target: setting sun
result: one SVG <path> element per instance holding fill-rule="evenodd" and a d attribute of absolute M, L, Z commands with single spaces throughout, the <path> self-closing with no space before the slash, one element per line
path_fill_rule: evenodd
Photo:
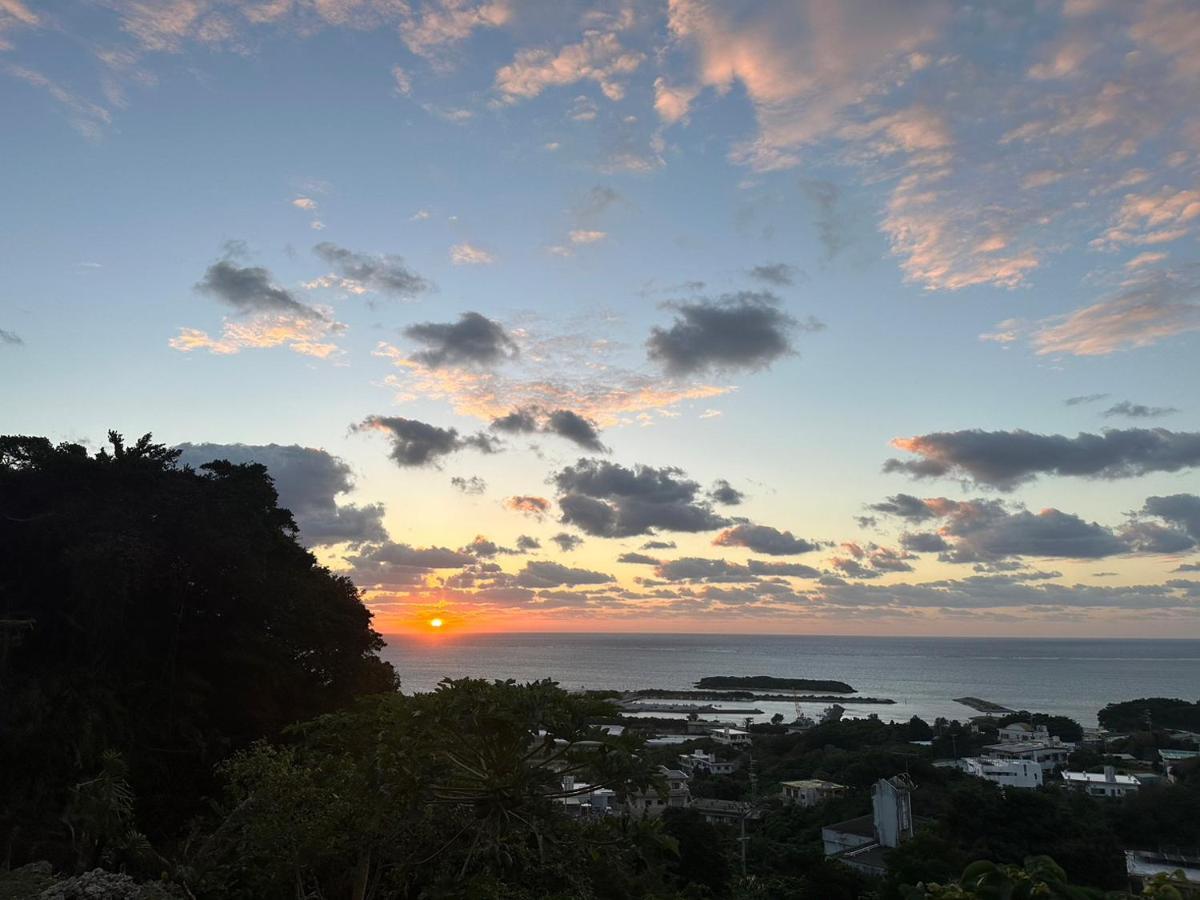
<path fill-rule="evenodd" d="M 439 629 L 443 626 L 444 622 L 441 618 L 432 618 L 428 623 L 430 627 L 435 629 Z"/>

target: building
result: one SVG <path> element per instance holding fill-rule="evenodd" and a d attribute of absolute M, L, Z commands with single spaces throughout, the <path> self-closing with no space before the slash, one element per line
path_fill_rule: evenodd
<path fill-rule="evenodd" d="M 782 782 L 781 787 L 781 797 L 785 804 L 797 805 L 803 807 L 811 807 L 843 795 L 848 790 L 845 786 L 831 782 L 815 779 Z"/>
<path fill-rule="evenodd" d="M 914 828 L 911 807 L 911 791 L 916 787 L 907 775 L 900 775 L 887 779 L 879 779 L 872 788 L 872 814 L 822 828 L 822 838 L 825 856 L 839 861 L 865 874 L 880 877 L 886 874 L 885 854 L 887 850 L 898 846 L 912 835 Z"/>
<path fill-rule="evenodd" d="M 1043 783 L 1043 769 L 1037 761 L 1025 759 L 999 759 L 986 757 L 960 758 L 959 767 L 968 774 L 1006 787 L 1031 788 L 1041 787 Z"/>
<path fill-rule="evenodd" d="M 751 734 L 747 731 L 727 726 L 709 730 L 709 736 L 718 743 L 728 746 L 743 748 L 749 747 L 751 740 Z"/>
<path fill-rule="evenodd" d="M 615 805 L 615 793 L 612 789 L 594 786 L 584 782 L 578 782 L 572 775 L 564 775 L 561 780 L 562 790 L 570 794 L 556 799 L 570 815 L 577 818 L 589 818 L 606 816 Z"/>
<path fill-rule="evenodd" d="M 1125 851 L 1126 867 L 1131 893 L 1140 896 L 1146 883 L 1157 875 L 1166 874 L 1181 873 L 1184 884 L 1191 886 L 1192 891 L 1183 895 L 1189 897 L 1200 897 L 1200 856 L 1148 851 Z"/>
<path fill-rule="evenodd" d="M 1063 771 L 1062 776 L 1064 782 L 1093 796 L 1114 798 L 1138 791 L 1142 784 L 1133 775 L 1118 774 L 1113 766 L 1105 766 L 1102 773 Z"/>
<path fill-rule="evenodd" d="M 760 819 L 764 813 L 763 809 L 748 802 L 702 798 L 697 798 L 691 802 L 691 808 L 703 816 L 706 822 L 710 824 L 738 825 L 743 819 L 747 821 L 754 821 Z"/>
<path fill-rule="evenodd" d="M 691 775 L 702 772 L 712 775 L 730 775 L 740 767 L 740 760 L 720 760 L 715 755 L 696 749 L 691 754 L 679 755 L 679 767 Z"/>
<path fill-rule="evenodd" d="M 666 781 L 667 793 L 664 797 L 654 790 L 639 791 L 626 798 L 626 806 L 631 816 L 655 818 L 661 816 L 667 807 L 683 808 L 691 805 L 691 796 L 688 784 L 689 776 L 681 770 L 659 766 L 659 774 Z"/>
<path fill-rule="evenodd" d="M 1028 723 L 1016 722 L 999 729 L 1000 742 L 984 748 L 988 757 L 1003 760 L 1027 760 L 1037 762 L 1045 774 L 1066 765 L 1069 755 L 1075 748 L 1074 744 L 1062 741 L 1057 737 L 1050 735 L 1045 726 L 1034 726 Z"/>
<path fill-rule="evenodd" d="M 1158 754 L 1168 780 L 1172 782 L 1176 780 L 1175 768 L 1181 763 L 1194 759 L 1200 758 L 1200 750 L 1181 750 L 1159 749 Z"/>

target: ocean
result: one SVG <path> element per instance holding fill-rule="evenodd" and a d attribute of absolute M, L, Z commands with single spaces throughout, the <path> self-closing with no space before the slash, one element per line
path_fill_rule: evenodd
<path fill-rule="evenodd" d="M 1200 699 L 1200 640 L 1049 639 L 653 634 L 536 634 L 388 636 L 383 656 L 398 669 L 405 692 L 432 690 L 443 677 L 477 677 L 523 681 L 552 678 L 566 688 L 621 689 L 653 688 L 688 689 L 700 677 L 714 675 L 764 675 L 842 680 L 852 685 L 860 695 L 895 699 L 894 705 L 847 705 L 847 717 L 876 713 L 884 720 L 906 720 L 914 715 L 930 721 L 939 716 L 962 719 L 978 713 L 953 699 L 976 696 L 1014 709 L 1070 716 L 1086 726 L 1097 724 L 1096 714 L 1106 703 L 1149 696 Z M 755 702 L 763 720 L 780 711 L 789 721 L 795 714 L 794 703 Z M 826 703 L 805 705 L 808 715 L 819 715 Z"/>

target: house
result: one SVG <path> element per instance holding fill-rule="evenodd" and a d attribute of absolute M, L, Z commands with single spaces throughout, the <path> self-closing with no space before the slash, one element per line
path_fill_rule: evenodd
<path fill-rule="evenodd" d="M 1006 760 L 1028 760 L 1037 762 L 1046 774 L 1066 764 L 1070 753 L 1076 748 L 1074 744 L 1061 741 L 1058 737 L 1050 735 L 1045 726 L 1034 726 L 1028 723 L 1016 722 L 999 729 L 1000 742 L 984 748 L 988 757 Z"/>
<path fill-rule="evenodd" d="M 847 788 L 843 785 L 817 779 L 808 779 L 804 780 L 786 781 L 781 784 L 781 797 L 785 804 L 797 805 L 803 807 L 812 807 L 844 794 Z"/>
<path fill-rule="evenodd" d="M 657 818 L 669 807 L 682 808 L 689 806 L 692 801 L 688 784 L 689 776 L 681 770 L 658 766 L 658 773 L 666 781 L 667 793 L 665 798 L 653 789 L 632 793 L 626 800 L 626 806 L 631 816 Z"/>
<path fill-rule="evenodd" d="M 1189 760 L 1200 758 L 1200 751 L 1194 750 L 1181 750 L 1159 749 L 1158 754 L 1168 780 L 1172 782 L 1176 780 L 1175 767 Z"/>
<path fill-rule="evenodd" d="M 1102 773 L 1063 771 L 1062 776 L 1064 782 L 1093 796 L 1102 797 L 1121 797 L 1139 790 L 1142 784 L 1133 775 L 1118 774 L 1113 766 L 1105 766 Z"/>
<path fill-rule="evenodd" d="M 702 798 L 692 800 L 691 808 L 701 814 L 709 824 L 723 824 L 734 825 L 739 824 L 742 820 L 753 821 L 760 819 L 764 814 L 763 809 L 748 802 Z"/>
<path fill-rule="evenodd" d="M 716 743 L 739 748 L 747 748 L 751 742 L 751 734 L 747 731 L 726 726 L 717 729 L 711 729 L 708 734 Z"/>
<path fill-rule="evenodd" d="M 564 807 L 568 815 L 577 818 L 604 817 L 615 804 L 615 792 L 611 789 L 576 781 L 573 775 L 563 775 L 561 781 L 562 791 L 569 794 L 556 799 Z"/>
<path fill-rule="evenodd" d="M 1193 892 L 1185 895 L 1189 897 L 1200 895 L 1200 856 L 1175 853 L 1130 850 L 1125 852 L 1127 873 L 1131 893 L 1140 896 L 1146 883 L 1160 873 L 1181 873 L 1185 884 L 1192 886 Z"/>
<path fill-rule="evenodd" d="M 1001 759 L 985 757 L 974 757 L 959 759 L 959 768 L 968 774 L 1006 787 L 1035 788 L 1043 785 L 1043 768 L 1037 761 L 1025 759 Z"/>
<path fill-rule="evenodd" d="M 740 760 L 720 760 L 715 755 L 696 749 L 691 754 L 679 755 L 679 768 L 692 775 L 702 772 L 712 775 L 730 775 L 740 767 Z"/>
<path fill-rule="evenodd" d="M 911 808 L 911 791 L 916 787 L 906 774 L 878 780 L 872 788 L 872 814 L 827 826 L 821 830 L 825 856 L 839 861 L 865 874 L 880 877 L 886 874 L 885 854 L 887 850 L 898 846 L 913 834 L 913 820 Z"/>

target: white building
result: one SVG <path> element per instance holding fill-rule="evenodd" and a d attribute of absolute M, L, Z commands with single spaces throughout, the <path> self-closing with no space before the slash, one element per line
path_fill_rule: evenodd
<path fill-rule="evenodd" d="M 1075 749 L 1075 745 L 1050 735 L 1045 726 L 1034 726 L 1028 723 L 1016 722 L 999 729 L 1000 742 L 984 748 L 988 757 L 1006 760 L 1028 760 L 1037 762 L 1045 774 L 1066 765 L 1070 753 Z"/>
<path fill-rule="evenodd" d="M 1126 867 L 1131 892 L 1140 896 L 1145 884 L 1160 874 L 1174 875 L 1179 877 L 1176 873 L 1182 874 L 1183 884 L 1200 893 L 1200 856 L 1148 851 L 1125 851 Z"/>
<path fill-rule="evenodd" d="M 1062 776 L 1064 782 L 1093 796 L 1114 798 L 1138 791 L 1142 784 L 1133 775 L 1118 774 L 1113 766 L 1105 766 L 1102 773 L 1063 771 Z"/>
<path fill-rule="evenodd" d="M 886 874 L 885 851 L 898 846 L 914 832 L 911 804 L 911 792 L 915 786 L 906 774 L 887 779 L 879 779 L 872 788 L 872 814 L 824 827 L 822 831 L 823 848 L 826 858 L 833 858 L 868 875 L 881 876 Z"/>
<path fill-rule="evenodd" d="M 740 760 L 720 760 L 713 754 L 697 749 L 691 753 L 679 756 L 679 767 L 690 774 L 701 772 L 713 775 L 730 775 L 740 767 Z"/>
<path fill-rule="evenodd" d="M 747 731 L 725 726 L 724 727 L 710 730 L 709 735 L 715 742 L 728 746 L 743 748 L 748 747 L 751 742 L 751 734 Z"/>
<path fill-rule="evenodd" d="M 1025 788 L 1037 788 L 1043 785 L 1043 768 L 1037 761 L 1025 759 L 1000 759 L 984 757 L 960 758 L 959 767 L 967 774 L 988 780 L 1002 786 Z"/>
<path fill-rule="evenodd" d="M 847 789 L 844 785 L 817 779 L 808 779 L 804 780 L 786 781 L 781 784 L 781 797 L 785 804 L 797 805 L 803 807 L 812 807 L 844 794 Z"/>

